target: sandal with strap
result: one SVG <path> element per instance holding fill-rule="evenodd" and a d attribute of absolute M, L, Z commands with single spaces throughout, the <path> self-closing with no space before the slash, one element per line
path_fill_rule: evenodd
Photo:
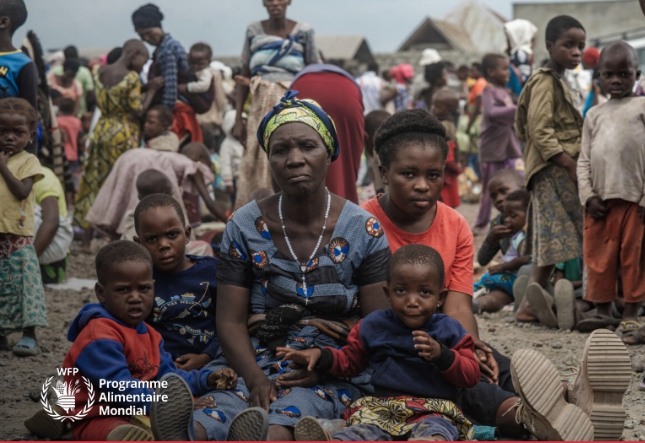
<path fill-rule="evenodd" d="M 620 322 L 618 327 L 615 333 L 620 336 L 632 333 L 639 330 L 643 325 L 638 322 L 639 321 L 633 320 L 626 320 Z"/>
<path fill-rule="evenodd" d="M 13 354 L 20 357 L 26 357 L 39 355 L 41 351 L 40 347 L 37 342 L 34 338 L 23 335 L 13 348 Z"/>
<path fill-rule="evenodd" d="M 580 332 L 587 333 L 592 332 L 599 329 L 604 329 L 610 326 L 618 326 L 621 320 L 613 317 L 598 314 L 581 320 L 580 320 L 576 326 L 576 329 Z"/>

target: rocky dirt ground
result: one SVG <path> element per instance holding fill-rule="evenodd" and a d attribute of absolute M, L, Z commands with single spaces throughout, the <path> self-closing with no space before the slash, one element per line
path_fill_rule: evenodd
<path fill-rule="evenodd" d="M 46 289 L 46 298 L 50 328 L 38 331 L 38 337 L 44 354 L 30 358 L 17 358 L 10 352 L 0 352 L 0 440 L 20 440 L 33 438 L 24 427 L 23 422 L 41 409 L 39 397 L 42 386 L 48 376 L 55 375 L 56 368 L 60 366 L 70 345 L 66 338 L 68 326 L 82 306 L 89 302 L 95 302 L 93 290 L 73 291 L 63 291 Z M 511 313 L 503 312 L 492 315 L 478 316 L 481 337 L 504 354 L 510 357 L 517 349 L 528 348 L 537 349 L 552 360 L 565 379 L 572 375 L 572 370 L 577 367 L 587 335 L 576 332 L 550 330 L 540 325 L 528 324 L 517 325 Z M 645 391 L 639 388 L 645 366 L 645 346 L 629 347 L 633 371 L 632 383 L 626 394 L 624 402 L 628 415 L 623 436 L 624 440 L 645 440 Z M 93 256 L 74 255 L 71 259 L 70 277 L 95 278 Z M 463 205 L 460 210 L 470 222 L 475 220 L 477 205 Z M 20 338 L 17 334 L 9 337 L 11 345 Z M 103 242 L 95 241 L 94 248 L 98 248 Z M 482 238 L 478 237 L 475 242 L 480 243 Z"/>

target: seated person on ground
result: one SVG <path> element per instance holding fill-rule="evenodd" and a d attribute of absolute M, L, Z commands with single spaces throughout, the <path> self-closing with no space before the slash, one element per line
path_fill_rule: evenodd
<path fill-rule="evenodd" d="M 277 348 L 278 355 L 321 373 L 341 377 L 354 377 L 369 366 L 374 370 L 371 381 L 375 395 L 358 399 L 346 411 L 347 428 L 332 435 L 335 440 L 387 440 L 402 437 L 452 441 L 473 439 L 473 427 L 453 401 L 459 388 L 469 388 L 479 383 L 480 371 L 475 355 L 473 339 L 456 320 L 437 312 L 449 291 L 444 286 L 444 266 L 442 258 L 436 250 L 424 245 L 406 245 L 391 256 L 388 266 L 387 284 L 383 289 L 392 308 L 371 313 L 354 326 L 349 335 L 345 346 L 339 349 L 327 347 L 299 351 L 288 348 Z M 296 425 L 296 436 L 300 427 L 308 428 L 305 422 Z M 388 411 L 389 420 L 383 420 L 383 411 Z"/>
<path fill-rule="evenodd" d="M 510 246 L 511 230 L 504 224 L 503 207 L 506 198 L 509 194 L 522 188 L 523 186 L 522 178 L 516 170 L 512 169 L 504 169 L 494 174 L 489 182 L 488 189 L 491 201 L 499 213 L 496 217 L 491 220 L 488 233 L 477 254 L 477 261 L 481 266 L 487 266 L 500 250 L 504 255 Z"/>
<path fill-rule="evenodd" d="M 217 291 L 216 273 L 218 260 L 214 257 L 186 255 L 186 248 L 191 230 L 177 201 L 167 194 L 152 194 L 142 199 L 135 211 L 134 217 L 137 236 L 133 240 L 144 246 L 152 256 L 153 272 L 156 288 L 153 308 L 147 319 L 147 323 L 154 327 L 164 339 L 164 349 L 171 354 L 178 368 L 186 370 L 201 368 L 210 362 L 215 356 L 219 348 L 219 341 L 216 330 L 215 319 L 215 307 Z"/>
<path fill-rule="evenodd" d="M 530 199 L 530 193 L 525 189 L 521 189 L 511 193 L 506 197 L 503 209 L 504 223 L 511 235 L 509 247 L 502 258 L 503 263 L 492 266 L 488 270 L 474 286 L 475 292 L 485 287 L 489 292 L 473 301 L 473 311 L 478 312 L 495 312 L 500 310 L 506 305 L 513 302 L 513 286 L 520 268 L 530 262 L 530 255 L 525 254 L 525 233 L 524 229 L 526 225 L 528 206 Z"/>
<path fill-rule="evenodd" d="M 159 193 L 172 196 L 173 192 L 172 184 L 167 176 L 158 170 L 150 169 L 142 172 L 137 178 L 136 183 L 139 201 L 150 195 Z M 213 250 L 209 243 L 198 240 L 190 240 L 186 247 L 186 254 L 202 256 L 213 256 Z M 127 240 L 131 240 L 137 236 L 134 219 L 135 209 L 126 211 L 122 225 L 125 225 L 125 231 L 121 238 Z"/>
<path fill-rule="evenodd" d="M 152 260 L 147 250 L 134 242 L 119 240 L 104 246 L 96 256 L 96 268 L 98 279 L 95 290 L 99 304 L 86 304 L 69 327 L 68 338 L 73 343 L 64 360 L 63 368 L 79 368 L 79 375 L 88 378 L 96 389 L 97 399 L 103 393 L 134 395 L 136 399 L 129 403 L 97 402 L 86 417 L 71 424 L 73 439 L 78 440 L 114 440 L 118 436 L 130 432 L 139 434 L 141 441 L 152 436 L 131 423 L 129 416 L 100 416 L 99 411 L 101 406 L 120 408 L 135 407 L 150 413 L 152 404 L 148 396 L 154 393 L 152 388 L 128 386 L 125 390 L 114 387 L 101 387 L 101 379 L 129 383 L 138 381 L 167 380 L 169 385 L 187 383 L 193 395 L 201 395 L 222 384 L 217 382 L 225 377 L 228 382 L 223 389 L 233 389 L 236 384 L 236 375 L 229 367 L 215 372 L 209 369 L 195 370 L 188 372 L 177 369 L 170 354 L 164 350 L 162 336 L 143 322 L 152 311 L 154 300 L 154 285 Z M 87 391 L 81 390 L 76 396 L 76 415 L 87 403 Z"/>

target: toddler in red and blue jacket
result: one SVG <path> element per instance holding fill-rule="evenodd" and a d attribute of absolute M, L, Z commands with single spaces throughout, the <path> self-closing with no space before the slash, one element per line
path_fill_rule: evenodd
<path fill-rule="evenodd" d="M 287 348 L 277 348 L 286 360 L 292 360 L 313 370 L 339 377 L 353 377 L 369 367 L 373 369 L 371 383 L 374 388 L 374 396 L 363 397 L 349 406 L 345 414 L 348 427 L 334 434 L 332 438 L 345 441 L 362 440 L 390 440 L 394 438 L 472 440 L 473 427 L 453 402 L 459 388 L 471 388 L 479 382 L 480 370 L 474 351 L 474 340 L 457 321 L 444 314 L 435 313 L 445 299 L 448 290 L 442 287 L 444 280 L 444 266 L 442 258 L 436 250 L 424 245 L 406 245 L 395 252 L 389 261 L 387 286 L 383 287 L 392 308 L 371 313 L 359 322 L 348 335 L 347 345 L 339 349 L 319 348 L 297 351 Z"/>
<path fill-rule="evenodd" d="M 237 375 L 228 367 L 215 372 L 209 369 L 186 371 L 177 369 L 170 354 L 164 350 L 162 336 L 144 322 L 152 309 L 154 292 L 151 257 L 147 250 L 140 245 L 130 241 L 115 241 L 102 248 L 95 259 L 98 279 L 95 290 L 99 304 L 85 305 L 69 327 L 68 339 L 74 343 L 65 358 L 63 368 L 79 368 L 79 374 L 89 379 L 95 390 L 95 404 L 84 419 L 71 423 L 74 440 L 111 440 L 128 435 L 141 434 L 146 431 L 132 422 L 131 415 L 148 415 L 153 407 L 154 383 L 139 383 L 157 381 L 168 374 L 175 374 L 185 381 L 194 395 L 199 396 L 210 392 L 218 386 L 231 389 L 237 384 Z M 88 391 L 82 388 L 76 396 L 76 409 L 69 414 L 74 416 L 87 405 Z"/>

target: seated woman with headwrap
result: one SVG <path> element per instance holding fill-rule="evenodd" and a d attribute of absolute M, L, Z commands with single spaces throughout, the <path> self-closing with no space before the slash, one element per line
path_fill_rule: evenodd
<path fill-rule="evenodd" d="M 236 211 L 227 225 L 222 244 L 218 273 L 217 327 L 222 350 L 209 367 L 231 366 L 240 376 L 236 390 L 210 392 L 217 407 L 194 411 L 195 440 L 223 440 L 235 415 L 250 407 L 260 407 L 245 411 L 231 428 L 235 440 L 289 440 L 293 438 L 290 428 L 302 417 L 339 418 L 351 402 L 361 396 L 359 388 L 368 389 L 369 377 L 364 374 L 352 380 L 323 379 L 276 356 L 275 347 L 286 346 L 300 350 L 315 346 L 342 346 L 351 327 L 363 316 L 388 306 L 383 291 L 390 252 L 386 238 L 378 220 L 356 205 L 330 193 L 324 185 L 328 165 L 338 157 L 339 145 L 333 121 L 314 101 L 296 99 L 296 91 L 289 91 L 278 105 L 265 117 L 258 131 L 258 141 L 267 154 L 273 175 L 282 192 L 257 202 L 253 201 Z M 163 439 L 174 439 L 181 435 L 162 435 Z M 178 404 L 169 404 L 168 408 L 177 408 Z"/>

